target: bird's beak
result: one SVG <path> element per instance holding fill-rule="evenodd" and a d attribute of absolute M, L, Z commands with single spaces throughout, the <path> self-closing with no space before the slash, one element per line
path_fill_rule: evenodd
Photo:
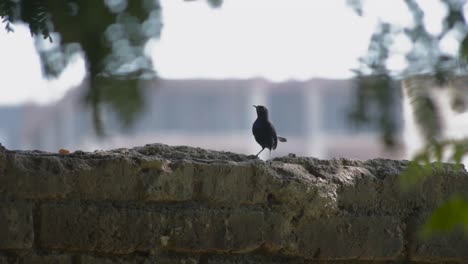
<path fill-rule="evenodd" d="M 254 104 L 253 107 L 257 108 L 256 104 L 255 106 Z"/>

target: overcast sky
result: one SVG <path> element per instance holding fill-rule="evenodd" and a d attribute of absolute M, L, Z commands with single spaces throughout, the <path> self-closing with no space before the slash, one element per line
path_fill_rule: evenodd
<path fill-rule="evenodd" d="M 281 81 L 289 79 L 306 79 L 314 77 L 339 78 L 352 77 L 350 69 L 357 67 L 357 59 L 366 52 L 370 36 L 379 18 L 395 23 L 406 25 L 411 24 L 411 18 L 402 1 L 390 0 L 379 0 L 365 1 L 364 17 L 359 17 L 346 5 L 344 0 L 226 0 L 220 9 L 211 9 L 205 1 L 162 0 L 164 28 L 160 39 L 151 41 L 146 49 L 153 59 L 157 71 L 160 77 L 167 78 L 239 78 L 264 77 L 274 81 Z M 72 85 L 77 85 L 84 76 L 84 62 L 78 59 L 63 75 L 59 81 L 45 82 L 41 77 L 39 62 L 28 28 L 15 25 L 15 33 L 8 34 L 0 28 L 0 71 L 3 89 L 0 98 L 0 104 L 16 104 L 30 101 L 44 103 L 59 99 Z M 427 21 L 435 21 L 429 24 L 429 29 L 436 33 L 440 28 L 440 19 L 446 11 L 438 0 L 423 0 L 423 8 L 431 11 L 426 14 Z M 403 53 L 390 61 L 390 68 L 398 69 L 404 66 Z M 403 52 L 410 47 L 407 39 L 398 39 L 398 49 Z"/>

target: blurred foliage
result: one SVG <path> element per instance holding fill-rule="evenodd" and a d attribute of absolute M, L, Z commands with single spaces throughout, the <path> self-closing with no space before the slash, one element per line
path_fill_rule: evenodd
<path fill-rule="evenodd" d="M 223 0 L 208 0 L 209 5 L 214 8 L 218 8 L 219 7 L 223 4 Z"/>
<path fill-rule="evenodd" d="M 403 86 L 406 90 L 406 94 L 411 104 L 415 121 L 422 127 L 420 130 L 426 142 L 431 143 L 435 142 L 440 136 L 442 128 L 442 122 L 438 107 L 437 107 L 436 103 L 431 95 L 431 90 L 435 87 L 436 83 L 428 80 L 424 80 L 424 76 L 420 78 L 416 77 L 410 77 L 402 81 Z"/>
<path fill-rule="evenodd" d="M 47 0 L 0 0 L 0 15 L 8 31 L 13 31 L 12 23 L 21 22 L 28 24 L 33 36 L 41 36 L 52 44 L 37 39 L 36 44 L 43 67 L 43 72 L 46 77 L 55 77 L 59 75 L 75 55 L 81 54 L 85 57 L 88 73 L 87 80 L 89 88 L 86 97 L 86 101 L 91 108 L 96 131 L 101 136 L 104 131 L 101 122 L 101 104 L 109 105 L 117 112 L 124 125 L 129 125 L 131 121 L 143 108 L 143 99 L 138 89 L 138 80 L 142 78 L 148 78 L 155 75 L 151 60 L 144 53 L 144 46 L 149 39 L 159 37 L 162 28 L 161 15 L 161 9 L 157 0 L 65 0 L 61 1 Z M 121 88 L 127 85 L 127 89 Z"/>
<path fill-rule="evenodd" d="M 355 80 L 355 83 L 358 87 L 356 96 L 354 98 L 355 102 L 354 109 L 351 110 L 349 114 L 349 120 L 353 122 L 356 125 L 369 123 L 376 124 L 376 126 L 381 132 L 381 139 L 387 146 L 396 146 L 395 138 L 398 128 L 399 117 L 395 111 L 395 106 L 390 103 L 399 99 L 399 89 L 396 89 L 397 83 L 390 79 L 389 75 L 384 72 L 380 74 L 375 74 L 371 76 L 364 76 L 361 72 L 356 72 L 357 76 Z"/>
<path fill-rule="evenodd" d="M 464 167 L 461 162 L 464 155 L 468 153 L 468 140 L 463 140 L 459 141 L 455 140 L 446 140 L 444 141 L 435 141 L 430 144 L 428 144 L 413 157 L 408 166 L 402 174 L 400 179 L 401 187 L 405 190 L 409 190 L 419 184 L 429 176 L 439 173 L 444 173 L 444 159 L 454 163 L 445 165 L 451 166 L 456 170 L 463 170 Z"/>
<path fill-rule="evenodd" d="M 429 176 L 439 173 L 444 173 L 444 166 L 453 166 L 458 169 L 464 168 L 461 162 L 463 157 L 468 151 L 468 140 L 443 140 L 443 117 L 433 93 L 435 89 L 451 89 L 452 109 L 458 112 L 465 111 L 465 107 L 463 86 L 467 87 L 467 81 L 456 87 L 455 82 L 467 73 L 468 45 L 468 28 L 465 18 L 464 8 L 466 4 L 466 0 L 439 0 L 446 7 L 447 13 L 442 20 L 442 29 L 436 33 L 428 31 L 425 23 L 423 10 L 417 0 L 401 0 L 412 15 L 412 25 L 403 26 L 381 21 L 371 38 L 367 54 L 361 59 L 359 68 L 355 70 L 356 76 L 356 102 L 351 112 L 351 120 L 358 123 L 378 123 L 384 144 L 392 147 L 397 136 L 392 114 L 387 108 L 396 105 L 401 98 L 397 95 L 401 93 L 407 96 L 411 105 L 414 118 L 424 139 L 425 147 L 413 157 L 401 178 L 401 185 L 404 190 L 408 190 L 421 183 Z M 439 207 L 430 217 L 422 231 L 424 238 L 440 231 L 451 231 L 457 226 L 468 232 L 468 199 L 462 195 L 455 196 Z M 412 47 L 405 55 L 407 68 L 392 72 L 387 68 L 389 58 L 395 55 L 393 46 L 397 37 L 409 39 Z M 365 3 L 361 0 L 347 0 L 348 5 L 360 16 L 365 16 Z M 459 43 L 459 52 L 443 51 L 441 42 L 451 39 Z M 443 161 L 454 162 L 452 165 L 443 164 Z M 401 86 L 393 85 L 396 81 L 401 81 Z M 378 110 L 377 119 L 373 110 Z M 369 118 L 369 113 L 373 113 L 374 118 Z M 386 123 L 382 124 L 383 119 Z"/>
<path fill-rule="evenodd" d="M 161 7 L 158 0 L 7 0 L 0 0 L 0 16 L 7 32 L 14 32 L 13 24 L 19 22 L 26 23 L 29 27 L 31 34 L 36 37 L 36 46 L 41 59 L 44 77 L 51 78 L 57 77 L 64 69 L 74 56 L 79 54 L 85 57 L 88 74 L 86 80 L 89 88 L 85 100 L 92 110 L 93 121 L 98 134 L 103 136 L 104 130 L 101 120 L 102 105 L 108 105 L 116 111 L 124 126 L 130 126 L 137 115 L 144 107 L 144 101 L 139 86 L 139 80 L 151 78 L 156 75 L 151 59 L 144 52 L 145 44 L 152 38 L 156 38 L 160 36 L 162 25 Z M 213 7 L 218 7 L 222 4 L 222 0 L 207 0 L 209 5 Z"/>
<path fill-rule="evenodd" d="M 356 92 L 355 97 L 356 102 L 350 112 L 350 121 L 358 125 L 370 123 L 375 124 L 381 133 L 381 138 L 385 145 L 389 147 L 393 147 L 397 144 L 396 136 L 398 129 L 398 121 L 400 117 L 393 110 L 401 99 L 401 90 L 397 88 L 400 86 L 395 82 L 386 66 L 386 63 L 390 56 L 389 47 L 392 44 L 395 31 L 395 27 L 387 23 L 380 23 L 371 38 L 367 55 L 360 59 L 361 68 L 354 70 L 356 76 L 355 79 Z M 347 1 L 354 6 L 357 13 L 362 15 L 362 6 L 358 0 Z"/>
<path fill-rule="evenodd" d="M 432 215 L 431 215 L 423 229 L 421 234 L 423 238 L 427 238 L 435 233 L 447 232 L 452 231 L 456 229 L 461 229 L 468 236 L 468 201 L 466 198 L 459 195 L 454 195 L 445 203 L 434 211 Z"/>
<path fill-rule="evenodd" d="M 360 61 L 360 67 L 355 70 L 357 91 L 356 95 L 357 101 L 352 110 L 351 120 L 358 123 L 375 122 L 382 122 L 378 120 L 391 120 L 384 124 L 379 124 L 380 131 L 384 142 L 387 146 L 393 146 L 396 141 L 396 117 L 386 108 L 390 105 L 397 105 L 401 97 L 401 89 L 392 83 L 396 80 L 404 80 L 410 76 L 419 75 L 429 78 L 434 78 L 437 82 L 437 86 L 443 87 L 455 76 L 466 73 L 466 59 L 468 55 L 468 28 L 463 13 L 465 1 L 457 0 L 440 0 L 447 6 L 448 14 L 441 22 L 443 25 L 442 30 L 437 34 L 429 33 L 424 22 L 424 13 L 416 0 L 403 0 L 412 16 L 413 23 L 409 26 L 398 25 L 380 21 L 370 40 L 368 52 Z M 426 142 L 431 142 L 438 137 L 442 128 L 439 112 L 433 98 L 430 93 L 431 87 L 422 86 L 415 83 L 405 87 L 407 95 L 411 102 L 416 120 L 424 134 Z M 393 48 L 396 38 L 402 36 L 410 40 L 413 48 L 405 55 L 407 67 L 399 72 L 391 72 L 387 66 L 388 60 L 394 55 Z M 456 54 L 450 54 L 441 50 L 441 42 L 454 35 L 460 40 L 460 52 Z M 358 15 L 365 16 L 362 0 L 347 0 L 347 2 Z M 368 106 L 376 103 L 381 111 L 380 117 L 376 120 L 366 118 L 370 110 Z M 464 111 L 462 98 L 454 93 L 453 108 L 458 111 Z M 380 82 L 362 81 L 367 78 L 378 78 Z M 383 92 L 369 92 L 367 91 L 392 90 Z"/>
<path fill-rule="evenodd" d="M 461 172 L 465 169 L 461 159 L 468 153 L 468 139 L 463 140 L 455 140 L 433 141 L 413 157 L 408 166 L 403 172 L 400 178 L 400 184 L 403 190 L 409 191 L 416 186 L 423 183 L 429 177 L 434 175 L 447 173 L 446 166 L 450 167 Z M 429 218 L 421 231 L 422 238 L 427 238 L 436 233 L 447 232 L 453 231 L 457 228 L 462 228 L 468 236 L 468 200 L 465 194 L 454 194 L 453 197 L 438 207 Z M 444 160 L 448 160 L 451 164 L 443 163 Z"/>

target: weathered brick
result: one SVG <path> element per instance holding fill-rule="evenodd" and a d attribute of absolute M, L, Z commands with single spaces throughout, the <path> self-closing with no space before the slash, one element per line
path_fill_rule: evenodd
<path fill-rule="evenodd" d="M 266 228 L 264 216 L 264 213 L 260 211 L 238 210 L 231 214 L 227 217 L 225 222 L 226 228 L 229 233 L 225 235 L 227 241 L 231 240 L 231 245 L 230 243 L 229 248 L 236 249 L 237 252 L 248 252 L 253 250 L 259 247 L 263 242 L 266 236 L 265 232 Z"/>
<path fill-rule="evenodd" d="M 227 251 L 244 252 L 260 247 L 264 239 L 266 227 L 263 212 L 258 211 L 244 210 L 185 209 L 156 211 L 142 208 L 115 208 L 110 205 L 102 206 L 91 205 L 87 206 L 74 205 L 46 204 L 41 207 L 41 229 L 40 244 L 43 248 L 76 251 L 107 252 L 123 254 L 131 253 L 136 251 L 151 252 L 159 248 L 183 251 L 193 251 L 198 252 L 207 250 L 227 252 Z"/>
<path fill-rule="evenodd" d="M 196 264 L 200 263 L 197 256 L 189 256 L 183 255 L 171 254 L 171 256 L 152 255 L 146 256 L 132 256 L 134 255 L 126 256 L 115 256 L 113 257 L 109 256 L 105 257 L 101 256 L 94 256 L 84 255 L 80 256 L 80 264 Z"/>
<path fill-rule="evenodd" d="M 360 214 L 366 214 L 369 212 L 382 212 L 382 214 L 387 214 L 404 217 L 409 214 L 416 208 L 427 211 L 435 209 L 438 205 L 449 197 L 454 193 L 464 193 L 468 188 L 468 176 L 466 173 L 450 171 L 428 177 L 423 181 L 415 186 L 409 192 L 402 189 L 399 175 L 402 169 L 389 172 L 385 175 L 374 176 L 367 170 L 359 167 L 357 168 L 348 168 L 340 173 L 344 174 L 348 174 L 349 180 L 341 182 L 337 197 L 340 208 Z"/>
<path fill-rule="evenodd" d="M 74 190 L 73 195 L 85 200 L 104 200 L 125 201 L 138 200 L 142 194 L 139 182 L 138 176 L 140 169 L 131 159 L 123 157 L 114 157 L 112 158 L 106 158 L 89 160 L 83 161 L 86 167 L 76 172 L 74 176 Z"/>
<path fill-rule="evenodd" d="M 34 237 L 33 226 L 32 209 L 31 205 L 21 202 L 0 203 L 0 249 L 26 249 L 32 247 Z"/>
<path fill-rule="evenodd" d="M 100 257 L 84 255 L 80 257 L 80 264 L 142 264 L 159 263 L 157 262 L 149 262 L 149 259 L 146 259 L 142 257 L 128 256 L 119 256 L 118 258 L 104 257 Z"/>
<path fill-rule="evenodd" d="M 185 162 L 186 163 L 176 162 L 175 164 L 171 164 L 167 161 L 161 160 L 144 161 L 142 165 L 142 171 L 139 175 L 140 181 L 138 192 L 142 195 L 142 199 L 150 201 L 163 201 L 168 202 L 185 201 L 193 199 L 195 167 L 193 163 Z"/>
<path fill-rule="evenodd" d="M 100 201 L 104 200 L 123 201 L 146 201 L 169 202 L 191 200 L 193 191 L 192 185 L 194 167 L 190 163 L 179 165 L 172 165 L 169 161 L 162 159 L 132 159 L 124 157 L 114 157 L 111 159 L 103 159 L 80 161 L 87 165 L 78 171 L 74 172 L 73 180 L 74 186 L 73 197 L 77 197 L 81 199 Z"/>
<path fill-rule="evenodd" d="M 462 229 L 456 229 L 451 232 L 434 234 L 426 239 L 421 239 L 420 232 L 422 227 L 431 213 L 429 212 L 422 212 L 422 213 L 413 217 L 411 224 L 408 224 L 411 237 L 411 245 L 409 245 L 410 251 L 410 256 L 412 260 L 424 262 L 442 262 L 450 260 L 455 262 L 468 263 L 468 238 Z"/>
<path fill-rule="evenodd" d="M 335 217 L 327 219 L 307 220 L 302 220 L 296 231 L 298 238 L 298 248 L 299 254 L 309 258 L 314 257 L 328 259 L 357 259 L 361 258 L 370 259 L 390 259 L 398 257 L 402 254 L 404 246 L 404 241 L 402 232 L 398 218 L 388 217 L 353 217 Z"/>
<path fill-rule="evenodd" d="M 8 262 L 8 258 L 5 256 L 0 256 L 0 264 L 10 264 Z"/>
<path fill-rule="evenodd" d="M 197 198 L 201 199 L 209 203 L 229 205 L 238 205 L 247 204 L 266 203 L 267 199 L 266 186 L 267 177 L 256 173 L 256 168 L 249 163 L 229 164 L 218 163 L 220 164 L 196 164 L 196 180 L 199 186 L 195 186 Z"/>
<path fill-rule="evenodd" d="M 24 201 L 3 203 L 0 209 L 0 264 L 47 263 L 71 263 L 68 256 L 55 254 L 73 254 L 73 262 L 80 263 L 130 264 L 137 263 L 293 263 L 322 263 L 350 263 L 400 261 L 409 253 L 411 260 L 419 263 L 444 262 L 467 263 L 468 242 L 461 234 L 433 238 L 422 242 L 407 235 L 416 230 L 405 223 L 416 210 L 430 210 L 454 191 L 465 192 L 468 187 L 468 173 L 448 170 L 441 177 L 435 176 L 405 195 L 399 188 L 399 175 L 407 162 L 380 160 L 365 162 L 342 160 L 323 161 L 310 158 L 279 158 L 267 163 L 246 157 L 237 160 L 219 159 L 217 152 L 203 151 L 186 147 L 177 149 L 166 146 L 164 150 L 173 153 L 166 157 L 160 152 L 137 152 L 128 150 L 58 156 L 34 152 L 6 152 L 0 155 L 0 201 Z M 37 214 L 38 230 L 33 230 L 32 208 L 24 199 L 43 202 Z M 33 251 L 39 255 L 23 256 Z M 34 234 L 38 244 L 33 246 Z M 161 254 L 166 254 L 165 258 L 157 258 Z"/>
<path fill-rule="evenodd" d="M 237 252 L 246 252 L 259 247 L 262 243 L 263 239 L 264 221 L 263 212 L 259 212 L 247 210 L 234 210 L 230 211 L 222 210 L 188 210 L 169 215 L 169 223 L 166 235 L 168 249 L 201 252 L 208 250 L 224 252 L 230 251 Z"/>
<path fill-rule="evenodd" d="M 36 255 L 32 254 L 34 255 L 29 255 L 21 258 L 21 263 L 34 264 L 72 264 L 72 260 L 71 256 L 65 255 Z"/>
<path fill-rule="evenodd" d="M 51 204 L 41 206 L 41 231 L 40 242 L 42 247 L 52 249 L 59 249 L 79 251 L 87 251 L 110 252 L 122 254 L 129 253 L 139 250 L 142 251 L 148 251 L 153 248 L 159 238 L 157 235 L 159 230 L 158 227 L 160 223 L 158 213 L 134 209 L 119 209 L 109 206 L 97 206 L 59 205 Z"/>
<path fill-rule="evenodd" d="M 70 190 L 70 184 L 67 180 L 67 174 L 64 165 L 65 162 L 58 157 L 54 156 L 24 155 L 12 153 L 4 156 L 5 160 L 3 171 L 0 175 L 0 197 L 20 199 L 63 198 Z"/>

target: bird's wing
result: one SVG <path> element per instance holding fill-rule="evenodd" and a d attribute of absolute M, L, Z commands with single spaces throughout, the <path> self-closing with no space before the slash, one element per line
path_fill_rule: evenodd
<path fill-rule="evenodd" d="M 272 144 L 272 148 L 273 150 L 276 149 L 278 140 L 277 137 L 277 136 L 274 126 L 270 123 L 271 128 Z"/>
<path fill-rule="evenodd" d="M 261 136 L 261 132 L 262 128 L 261 127 L 257 121 L 255 121 L 252 127 L 252 132 L 258 144 L 260 144 L 263 148 L 264 143 Z"/>

